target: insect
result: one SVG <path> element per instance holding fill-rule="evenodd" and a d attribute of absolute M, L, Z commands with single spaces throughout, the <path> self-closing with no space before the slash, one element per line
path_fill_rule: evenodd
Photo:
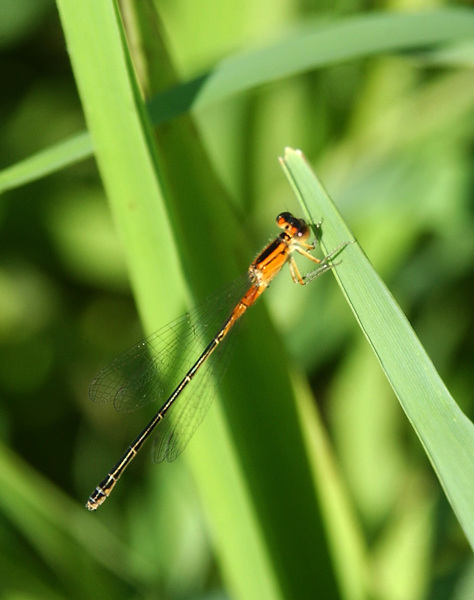
<path fill-rule="evenodd" d="M 346 244 L 341 245 L 321 260 L 309 254 L 315 247 L 315 243 L 308 243 L 310 229 L 304 220 L 294 217 L 290 212 L 284 212 L 277 216 L 276 223 L 283 231 L 262 250 L 249 267 L 245 291 L 234 301 L 228 314 L 212 338 L 205 340 L 205 328 L 200 328 L 199 320 L 209 308 L 188 314 L 160 330 L 119 357 L 93 379 L 90 388 L 90 399 L 99 402 L 112 400 L 118 409 L 135 408 L 158 398 L 165 402 L 107 475 L 92 492 L 85 506 L 93 512 L 108 498 L 119 479 L 145 442 L 159 425 L 159 433 L 154 448 L 154 460 L 159 462 L 166 458 L 171 462 L 179 455 L 204 417 L 211 402 L 204 392 L 207 380 L 212 380 L 213 370 L 207 368 L 215 351 L 231 332 L 236 323 L 257 300 L 287 262 L 293 281 L 303 285 L 333 267 L 329 262 Z M 302 278 L 293 256 L 295 251 L 320 266 L 315 270 Z M 189 386 L 194 386 L 197 394 L 182 399 Z M 170 372 L 174 373 L 168 380 L 164 375 Z"/>

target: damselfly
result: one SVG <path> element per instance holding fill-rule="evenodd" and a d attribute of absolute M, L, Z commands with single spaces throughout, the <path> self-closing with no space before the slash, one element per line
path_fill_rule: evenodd
<path fill-rule="evenodd" d="M 331 268 L 330 260 L 347 244 L 340 246 L 320 260 L 310 254 L 316 243 L 307 243 L 311 231 L 304 220 L 295 217 L 288 212 L 283 212 L 276 219 L 277 224 L 283 231 L 263 249 L 249 267 L 245 289 L 233 303 L 229 314 L 223 316 L 221 326 L 206 339 L 206 325 L 203 312 L 191 313 L 160 330 L 116 359 L 110 366 L 99 373 L 92 381 L 89 394 L 92 400 L 100 402 L 112 400 L 118 409 L 131 409 L 159 399 L 164 402 L 161 407 L 108 474 L 98 485 L 91 494 L 86 505 L 89 510 L 94 511 L 106 500 L 126 468 L 155 429 L 160 424 L 159 431 L 154 448 L 154 458 L 157 463 L 166 458 L 171 462 L 180 454 L 206 413 L 210 403 L 210 395 L 203 389 L 206 381 L 212 380 L 212 376 L 203 378 L 216 350 L 227 337 L 236 323 L 257 300 L 287 262 L 293 281 L 302 285 Z M 292 255 L 295 251 L 320 266 L 303 278 Z M 187 395 L 188 386 L 193 387 Z"/>

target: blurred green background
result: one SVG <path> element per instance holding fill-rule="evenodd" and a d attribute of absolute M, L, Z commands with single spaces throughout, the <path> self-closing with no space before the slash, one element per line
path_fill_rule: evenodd
<path fill-rule="evenodd" d="M 96 459 L 110 467 L 142 425 L 144 417 L 133 413 L 124 417 L 88 402 L 88 384 L 99 368 L 142 336 L 127 277 L 127 273 L 94 160 L 90 158 L 42 179 L 3 193 L 0 206 L 0 597 L 226 598 L 199 498 L 184 459 L 156 468 L 146 449 L 128 473 L 114 504 L 99 520 L 81 508 L 97 479 Z M 276 159 L 287 145 L 303 149 L 369 257 L 410 320 L 445 383 L 465 413 L 472 417 L 474 268 L 473 252 L 474 46 L 462 46 L 349 61 L 264 86 L 198 112 L 195 118 L 211 160 L 238 212 L 250 222 L 247 263 L 275 232 L 274 217 L 283 210 L 299 211 Z M 375 359 L 329 275 L 302 292 L 284 274 L 273 285 L 266 302 L 295 365 L 308 374 L 367 545 L 369 589 L 375 599 L 468 598 L 474 587 L 474 570 L 468 545 L 421 447 Z M 1 122 L 0 163 L 1 170 L 86 128 L 54 2 L 46 0 L 18 0 L 0 5 Z M 367 10 L 430 8 L 441 3 L 321 3 L 286 0 L 223 3 L 174 0 L 157 4 L 176 67 L 182 79 L 194 77 L 234 51 L 260 48 L 308 26 Z"/>

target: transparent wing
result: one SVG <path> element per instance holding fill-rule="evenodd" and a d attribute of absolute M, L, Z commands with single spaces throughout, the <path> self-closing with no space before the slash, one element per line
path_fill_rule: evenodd
<path fill-rule="evenodd" d="M 112 402 L 118 411 L 131 411 L 155 401 L 164 404 L 218 332 L 248 285 L 248 276 L 210 297 L 195 309 L 162 328 L 118 357 L 92 380 L 89 390 L 91 400 L 99 403 Z M 196 374 L 159 424 L 153 451 L 154 461 L 159 462 L 166 458 L 171 462 L 181 453 L 208 410 L 216 391 L 217 381 L 223 374 L 227 361 L 222 355 L 228 340 L 224 340 Z"/>
<path fill-rule="evenodd" d="M 152 454 L 154 461 L 158 463 L 166 458 L 170 463 L 179 456 L 204 418 L 214 398 L 219 387 L 219 383 L 229 362 L 231 354 L 229 346 L 235 338 L 233 331 L 216 349 L 196 374 L 177 400 L 168 411 L 160 425 L 154 440 Z"/>

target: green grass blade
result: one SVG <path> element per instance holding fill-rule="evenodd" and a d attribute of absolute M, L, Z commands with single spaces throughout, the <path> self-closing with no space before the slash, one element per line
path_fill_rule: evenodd
<path fill-rule="evenodd" d="M 354 244 L 344 249 L 340 257 L 341 263 L 335 270 L 335 275 L 363 332 L 373 349 L 410 422 L 418 435 L 463 529 L 473 548 L 474 546 L 474 427 L 451 396 L 406 318 L 358 245 Z M 316 223 L 322 219 L 324 232 L 322 242 L 323 249 L 327 252 L 353 237 L 322 186 L 300 152 L 288 149 L 282 162 L 286 173 L 310 222 Z"/>
<path fill-rule="evenodd" d="M 58 3 L 74 70 L 78 73 L 77 82 L 85 113 L 94 143 L 96 157 L 107 194 L 112 203 L 115 220 L 119 224 L 121 239 L 127 250 L 128 263 L 135 266 L 130 272 L 133 287 L 139 299 L 152 296 L 159 299 L 163 281 L 167 281 L 170 290 L 183 290 L 183 284 L 180 276 L 177 255 L 163 206 L 162 182 L 157 168 L 152 135 L 128 56 L 123 51 L 121 32 L 117 25 L 120 18 L 118 14 L 112 19 L 111 10 L 103 9 L 103 3 L 91 3 L 89 9 L 91 13 L 104 12 L 103 19 L 88 17 L 81 11 L 75 12 L 67 1 Z M 156 328 L 153 311 L 141 304 L 142 317 L 149 328 Z M 96 69 L 91 68 L 94 54 L 105 58 Z M 155 256 L 155 260 L 142 260 L 145 255 Z M 168 306 L 169 318 L 173 316 L 173 310 Z M 104 102 L 108 103 L 105 111 Z"/>
<path fill-rule="evenodd" d="M 386 13 L 362 15 L 323 25 L 319 23 L 301 26 L 290 39 L 286 39 L 266 48 L 249 53 L 232 56 L 220 62 L 214 69 L 203 75 L 157 95 L 149 101 L 148 106 L 152 121 L 156 125 L 176 117 L 188 111 L 204 108 L 259 86 L 307 71 L 382 53 L 423 50 L 454 47 L 471 40 L 474 34 L 474 14 L 469 10 L 457 8 L 445 8 L 421 13 Z M 89 156 L 94 151 L 88 134 L 83 132 L 71 139 L 60 143 L 0 172 L 0 192 L 13 188 L 56 171 Z"/>
<path fill-rule="evenodd" d="M 24 185 L 60 170 L 91 156 L 93 152 L 92 142 L 88 132 L 82 132 L 75 135 L 70 138 L 34 154 L 30 157 L 0 171 L 0 193 Z"/>
<path fill-rule="evenodd" d="M 465 40 L 471 40 L 474 33 L 474 13 L 469 10 L 442 9 L 438 11 L 414 13 L 390 13 L 366 14 L 323 25 L 319 22 L 298 30 L 295 36 L 259 51 L 226 59 L 219 64 L 208 79 L 203 80 L 202 88 L 197 94 L 193 105 L 194 109 L 220 101 L 244 90 L 312 69 L 361 58 L 376 54 L 429 48 L 452 43 L 458 44 Z"/>
<path fill-rule="evenodd" d="M 230 400 L 224 418 L 222 412 L 211 411 L 199 433 L 193 440 L 193 452 L 186 453 L 204 497 L 215 538 L 217 554 L 227 586 L 235 597 L 275 600 L 288 594 L 302 597 L 303 590 L 324 586 L 328 598 L 337 597 L 337 588 L 314 491 L 310 482 L 301 436 L 282 355 L 276 341 L 267 352 L 268 340 L 276 337 L 260 306 L 259 331 L 255 331 L 239 364 L 233 379 L 226 377 Z M 200 264 L 202 274 L 212 282 L 222 260 L 232 260 L 232 241 L 226 239 L 217 253 L 211 242 L 213 232 L 223 234 L 216 224 L 222 211 L 196 206 L 196 198 L 164 183 L 161 176 L 179 140 L 162 135 L 160 141 L 168 140 L 169 155 L 164 145 L 159 166 L 121 31 L 120 22 L 111 3 L 92 0 L 75 3 L 62 0 L 58 3 L 68 46 L 88 124 L 95 143 L 97 160 L 127 257 L 133 287 L 146 329 L 151 330 L 170 318 L 169 311 L 182 311 L 183 278 L 175 244 L 169 235 L 167 205 L 183 222 L 178 229 L 185 228 L 182 247 L 201 257 L 207 252 L 210 260 Z M 249 389 L 245 369 L 254 371 L 257 363 L 260 388 L 268 392 L 252 398 L 252 420 L 242 406 Z M 277 397 L 282 407 L 274 414 L 268 414 L 268 403 Z M 204 228 L 197 224 L 209 212 L 215 218 Z M 143 498 L 139 498 L 134 521 L 140 521 Z M 262 452 L 261 428 L 263 421 L 268 437 Z M 282 480 L 292 481 L 285 494 L 281 493 Z M 300 465 L 296 478 L 294 464 Z M 241 453 L 246 453 L 245 469 Z M 186 181 L 180 181 L 181 186 L 191 185 Z M 208 234 L 203 244 L 203 230 Z M 293 509 L 300 504 L 304 511 Z M 160 299 L 165 310 L 159 310 Z M 170 187 L 176 195 L 171 198 Z M 113 507 L 114 496 L 108 506 Z"/>
<path fill-rule="evenodd" d="M 16 527 L 21 533 L 23 540 L 28 542 L 42 558 L 42 568 L 38 573 L 33 562 L 28 573 L 28 561 L 15 560 L 17 550 L 13 545 L 9 547 L 8 557 L 12 562 L 8 571 L 2 572 L 2 584 L 6 586 L 24 576 L 25 592 L 33 582 L 36 587 L 40 581 L 44 586 L 46 579 L 51 587 L 43 597 L 53 597 L 54 578 L 44 578 L 48 568 L 66 584 L 65 590 L 70 598 L 93 597 L 99 590 L 102 597 L 115 597 L 118 591 L 118 577 L 132 581 L 138 578 L 137 567 L 144 558 L 135 556 L 136 561 L 131 561 L 123 543 L 114 533 L 108 530 L 100 523 L 90 519 L 86 512 L 43 476 L 2 444 L 0 444 L 0 509 L 7 518 L 10 525 Z M 71 569 L 71 563 L 81 564 L 81 569 Z M 89 577 L 82 576 L 86 570 Z M 3 553 L 2 562 L 7 559 Z M 39 593 L 37 588 L 32 594 Z"/>

